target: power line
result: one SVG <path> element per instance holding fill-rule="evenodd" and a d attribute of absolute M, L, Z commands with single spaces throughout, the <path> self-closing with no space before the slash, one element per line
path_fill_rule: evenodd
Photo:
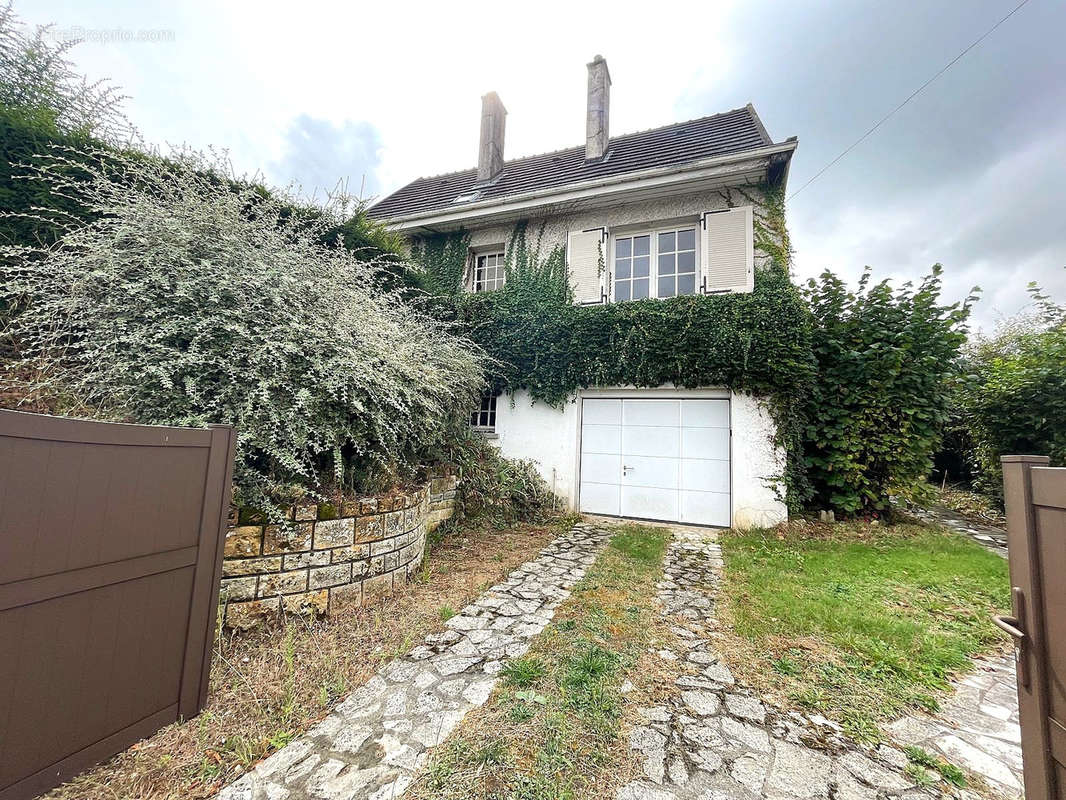
<path fill-rule="evenodd" d="M 1019 4 L 961 52 L 953 59 L 881 119 L 865 133 L 820 170 L 798 189 L 787 198 L 791 200 L 876 131 L 888 120 L 974 48 L 1030 1 L 1023 0 Z"/>

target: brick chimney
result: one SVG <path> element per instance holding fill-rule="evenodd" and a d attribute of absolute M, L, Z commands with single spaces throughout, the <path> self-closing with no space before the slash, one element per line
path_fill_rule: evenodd
<path fill-rule="evenodd" d="M 490 92 L 482 97 L 482 107 L 477 182 L 482 183 L 493 180 L 502 170 L 504 162 L 504 142 L 506 110 L 496 92 Z"/>
<path fill-rule="evenodd" d="M 586 161 L 601 160 L 606 153 L 609 145 L 609 105 L 611 80 L 606 61 L 601 55 L 596 55 L 592 62 L 588 63 Z"/>

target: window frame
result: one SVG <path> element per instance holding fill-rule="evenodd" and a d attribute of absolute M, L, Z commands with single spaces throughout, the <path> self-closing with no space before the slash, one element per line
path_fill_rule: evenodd
<path fill-rule="evenodd" d="M 693 295 L 680 295 L 675 292 L 671 297 L 701 295 L 701 228 L 699 220 L 688 223 L 673 223 L 657 226 L 636 229 L 618 233 L 612 232 L 609 241 L 610 289 L 609 302 L 631 302 L 632 298 L 625 300 L 616 300 L 617 271 L 616 267 L 617 243 L 619 239 L 633 239 L 643 236 L 649 236 L 649 290 L 648 299 L 671 299 L 660 298 L 658 292 L 659 270 L 659 234 L 675 233 L 675 249 L 671 252 L 675 253 L 675 291 L 677 274 L 676 257 L 676 235 L 679 231 L 688 230 L 693 231 L 694 283 Z"/>
<path fill-rule="evenodd" d="M 497 413 L 499 393 L 486 392 L 480 394 L 478 407 L 471 412 L 470 419 L 471 428 L 475 431 L 483 433 L 494 434 L 496 431 Z"/>
<path fill-rule="evenodd" d="M 472 264 L 470 284 L 470 290 L 474 293 L 484 293 L 502 289 L 506 282 L 506 250 L 502 247 L 493 247 L 471 252 Z M 491 257 L 498 259 L 492 268 L 496 270 L 494 279 L 492 288 L 479 288 L 479 273 L 481 260 Z"/>

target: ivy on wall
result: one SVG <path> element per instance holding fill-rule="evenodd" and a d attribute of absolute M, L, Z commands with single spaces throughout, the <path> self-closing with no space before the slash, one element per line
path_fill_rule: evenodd
<path fill-rule="evenodd" d="M 462 292 L 462 279 L 442 281 L 449 289 L 433 297 L 434 310 L 490 356 L 487 378 L 493 390 L 511 393 L 525 388 L 535 400 L 558 406 L 572 400 L 579 389 L 596 386 L 724 387 L 763 398 L 776 424 L 774 443 L 785 451 L 786 463 L 777 488 L 792 511 L 812 506 L 856 515 L 888 511 L 890 493 L 908 493 L 923 482 L 945 418 L 947 375 L 964 337 L 969 304 L 940 305 L 940 267 L 915 288 L 906 285 L 894 293 L 885 282 L 871 286 L 868 275 L 855 293 L 829 272 L 802 291 L 790 279 L 791 252 L 780 187 L 723 190 L 726 205 L 754 204 L 754 238 L 765 265 L 756 272 L 753 292 L 744 294 L 700 295 L 589 306 L 573 305 L 562 246 L 543 252 L 543 226 L 530 246 L 526 223 L 516 226 L 508 252 L 507 281 L 502 290 L 480 294 Z M 424 263 L 426 270 L 462 276 L 466 268 L 468 237 L 458 232 L 419 246 L 432 257 Z"/>
<path fill-rule="evenodd" d="M 802 458 L 802 424 L 798 406 L 810 391 L 815 371 L 811 347 L 809 314 L 801 294 L 789 278 L 787 261 L 778 260 L 788 251 L 783 217 L 770 212 L 756 215 L 757 236 L 775 245 L 767 250 L 772 266 L 757 271 L 754 291 L 748 294 L 687 296 L 591 306 L 574 305 L 562 246 L 544 247 L 543 225 L 533 234 L 526 223 L 516 224 L 507 253 L 507 282 L 501 290 L 475 294 L 462 291 L 470 238 L 463 232 L 441 235 L 414 243 L 412 250 L 428 276 L 421 285 L 437 296 L 431 301 L 438 315 L 448 320 L 490 356 L 487 378 L 492 390 L 509 393 L 527 389 L 533 399 L 558 407 L 572 400 L 578 390 L 595 386 L 686 387 L 721 386 L 765 398 L 778 428 L 774 441 L 786 452 L 786 469 L 780 478 L 783 498 L 797 510 L 810 494 Z"/>

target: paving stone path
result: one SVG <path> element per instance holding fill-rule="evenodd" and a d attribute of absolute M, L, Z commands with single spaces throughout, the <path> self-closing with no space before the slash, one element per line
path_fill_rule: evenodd
<path fill-rule="evenodd" d="M 391 662 L 345 700 L 326 719 L 221 791 L 216 800 L 392 800 L 400 797 L 428 758 L 428 750 L 443 741 L 469 711 L 487 701 L 506 659 L 524 655 L 532 639 L 551 621 L 555 610 L 593 562 L 610 537 L 608 528 L 581 522 L 542 551 L 537 559 L 522 565 L 447 623 L 447 631 L 432 635 L 406 655 Z"/>
<path fill-rule="evenodd" d="M 674 630 L 682 645 L 681 652 L 660 654 L 681 659 L 686 672 L 677 679 L 677 691 L 666 705 L 642 709 L 643 724 L 631 731 L 630 746 L 640 758 L 644 775 L 619 789 L 616 800 L 715 800 L 759 798 L 778 800 L 885 800 L 890 797 L 908 800 L 937 796 L 932 790 L 919 788 L 903 772 L 908 760 L 901 750 L 890 746 L 864 747 L 847 738 L 836 724 L 819 716 L 808 717 L 795 712 L 784 713 L 764 704 L 754 693 L 738 685 L 716 650 L 715 608 L 722 565 L 721 551 L 712 532 L 678 529 L 669 548 L 660 593 L 664 613 L 675 621 Z"/>
<path fill-rule="evenodd" d="M 956 531 L 963 535 L 973 539 L 983 546 L 1001 556 L 1007 559 L 1007 535 L 1005 530 L 993 526 L 974 523 L 956 512 L 941 506 L 932 506 L 925 508 L 911 508 L 907 511 L 923 521 L 939 524 Z"/>
<path fill-rule="evenodd" d="M 899 744 L 919 746 L 930 752 L 937 752 L 953 763 L 982 776 L 993 788 L 1006 797 L 1019 797 L 1022 793 L 1022 762 L 1014 660 L 1012 655 L 976 660 L 976 670 L 961 681 L 955 693 L 935 715 L 915 715 L 902 718 L 886 727 L 888 731 Z"/>

